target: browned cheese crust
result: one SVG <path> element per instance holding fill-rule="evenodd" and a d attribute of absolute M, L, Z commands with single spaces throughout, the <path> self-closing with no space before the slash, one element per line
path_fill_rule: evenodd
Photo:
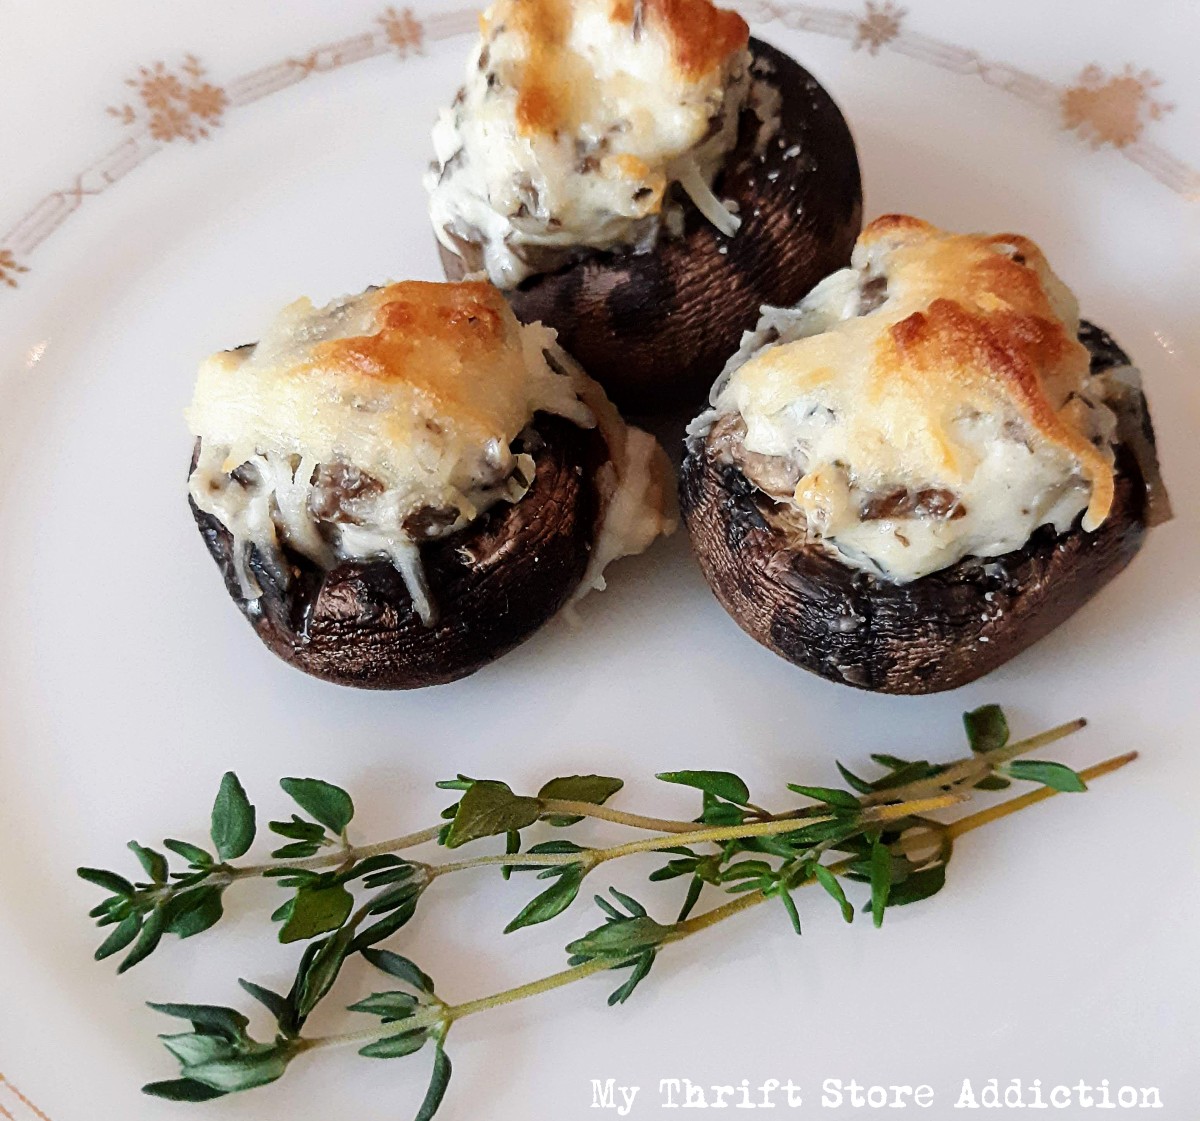
<path fill-rule="evenodd" d="M 756 154 L 761 122 L 751 109 L 743 110 L 738 141 L 714 187 L 719 197 L 735 200 L 743 225 L 732 238 L 721 234 L 688 203 L 683 237 L 663 237 L 649 254 L 595 252 L 556 272 L 532 277 L 507 295 L 519 320 L 541 321 L 559 331 L 559 340 L 625 412 L 659 412 L 698 402 L 765 303 L 787 306 L 799 301 L 822 277 L 846 265 L 862 223 L 861 182 L 854 143 L 847 124 L 825 89 L 791 58 L 763 42 L 750 39 L 755 74 L 777 88 L 782 98 L 778 133 Z M 440 246 L 446 277 L 457 280 L 469 271 L 461 257 Z"/>
<path fill-rule="evenodd" d="M 885 693 L 922 694 L 957 688 L 992 671 L 1060 625 L 1125 567 L 1141 547 L 1150 518 L 1148 490 L 1157 487 L 1155 466 L 1133 453 L 1136 442 L 1153 452 L 1153 436 L 1143 411 L 1140 417 L 1122 417 L 1121 443 L 1117 444 L 1112 505 L 1107 518 L 1095 531 L 1085 532 L 1078 525 L 1060 536 L 1049 526 L 1039 529 L 1022 549 L 987 560 L 970 558 L 907 584 L 893 584 L 847 566 L 818 544 L 800 545 L 783 528 L 773 501 L 750 484 L 736 466 L 718 461 L 705 440 L 693 441 L 683 464 L 680 501 L 694 550 L 716 598 L 751 637 L 793 663 L 834 681 Z M 1093 356 L 1093 373 L 1129 362 L 1113 340 L 1086 322 L 1079 334 Z M 1138 434 L 1124 427 L 1146 421 Z"/>
<path fill-rule="evenodd" d="M 522 134 L 547 133 L 572 126 L 570 110 L 576 74 L 571 64 L 564 63 L 562 48 L 570 30 L 570 0 L 526 0 L 513 8 L 510 19 L 518 25 L 531 50 L 518 84 L 517 125 Z M 746 47 L 750 31 L 743 17 L 732 11 L 717 8 L 706 0 L 613 0 L 609 14 L 613 22 L 634 28 L 639 22 L 659 26 L 670 46 L 672 62 L 685 77 L 697 79 L 722 65 L 731 54 Z"/>

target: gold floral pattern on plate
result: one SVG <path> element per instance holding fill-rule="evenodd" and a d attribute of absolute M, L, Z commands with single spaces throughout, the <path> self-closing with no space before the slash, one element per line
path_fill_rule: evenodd
<path fill-rule="evenodd" d="M 219 125 L 229 104 L 229 97 L 224 89 L 206 80 L 205 68 L 194 55 L 188 54 L 177 72 L 168 69 L 162 61 L 141 67 L 136 77 L 127 79 L 126 84 L 135 91 L 140 105 L 125 104 L 108 108 L 108 112 L 126 126 L 144 122 L 152 139 L 165 143 L 182 139 L 192 143 L 209 137 L 213 128 Z"/>
<path fill-rule="evenodd" d="M 421 53 L 424 41 L 424 28 L 409 7 L 399 12 L 392 6 L 377 20 L 383 28 L 388 40 L 402 58 L 411 53 Z"/>
<path fill-rule="evenodd" d="M 888 0 L 878 4 L 871 0 L 867 0 L 865 13 L 858 19 L 856 26 L 857 33 L 852 45 L 855 50 L 865 46 L 871 55 L 877 54 L 880 48 L 897 38 L 901 31 L 902 23 L 907 11 Z"/>
<path fill-rule="evenodd" d="M 16 274 L 29 272 L 28 268 L 17 261 L 14 255 L 9 249 L 0 250 L 0 283 L 11 288 L 18 288 L 18 282 L 16 278 Z"/>
<path fill-rule="evenodd" d="M 136 92 L 136 101 L 108 109 L 127 128 L 124 140 L 78 174 L 70 184 L 45 196 L 0 239 L 0 289 L 17 287 L 16 274 L 29 271 L 22 262 L 90 198 L 105 192 L 151 155 L 173 141 L 206 139 L 230 112 L 314 76 L 389 53 L 402 59 L 422 52 L 425 45 L 471 33 L 478 27 L 475 9 L 449 11 L 418 18 L 411 9 L 390 6 L 378 14 L 371 29 L 219 84 L 210 81 L 197 57 L 188 54 L 177 72 L 160 62 L 141 69 L 127 84 Z M 1129 66 L 1115 75 L 1089 65 L 1068 88 L 964 47 L 909 29 L 909 12 L 892 0 L 865 0 L 858 13 L 790 0 L 734 0 L 750 23 L 778 22 L 789 29 L 841 39 L 872 57 L 888 50 L 961 76 L 971 76 L 1053 114 L 1057 124 L 1094 146 L 1111 148 L 1189 201 L 1200 201 L 1200 172 L 1146 136 L 1147 126 L 1173 108 L 1152 95 L 1160 83 L 1151 73 Z"/>
<path fill-rule="evenodd" d="M 1062 113 L 1065 127 L 1077 132 L 1094 147 L 1109 146 L 1124 148 L 1140 140 L 1148 121 L 1158 120 L 1174 109 L 1174 105 L 1157 100 L 1151 92 L 1162 84 L 1149 70 L 1137 72 L 1129 65 L 1120 74 L 1110 75 L 1098 66 L 1090 65 L 1082 71 L 1076 83 L 1062 93 Z"/>

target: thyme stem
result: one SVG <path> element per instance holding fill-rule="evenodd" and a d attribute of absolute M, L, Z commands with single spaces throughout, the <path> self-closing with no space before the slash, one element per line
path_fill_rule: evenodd
<path fill-rule="evenodd" d="M 543 802 L 545 815 L 564 815 L 586 817 L 654 832 L 686 833 L 696 830 L 696 823 L 650 817 L 617 810 L 606 806 L 571 800 L 547 799 Z"/>
<path fill-rule="evenodd" d="M 667 847 L 724 841 L 794 832 L 798 827 L 796 819 L 777 819 L 768 821 L 729 826 L 700 829 L 671 837 L 651 838 L 606 849 L 594 850 L 594 860 L 598 863 L 639 852 L 656 851 Z M 955 794 L 941 794 L 937 796 L 893 805 L 889 804 L 868 809 L 857 819 L 847 819 L 847 824 L 862 823 L 881 823 L 945 808 L 964 800 L 963 796 Z M 804 820 L 804 826 L 836 820 L 833 814 Z"/>
<path fill-rule="evenodd" d="M 948 834 L 953 838 L 1003 818 L 1056 795 L 1061 792 L 1048 787 L 1043 787 L 985 809 L 951 823 L 947 827 Z M 1139 754 L 1135 751 L 1109 759 L 1079 772 L 1080 778 L 1087 782 L 1115 772 L 1137 759 Z"/>
<path fill-rule="evenodd" d="M 445 1028 L 458 1019 L 549 992 L 626 963 L 599 958 L 525 984 L 456 1005 L 432 1004 L 399 1024 L 382 1025 L 356 1032 L 300 1040 L 302 1051 L 366 1043 L 397 1034 L 442 1024 Z M 755 890 L 675 925 L 664 943 L 678 942 L 765 902 L 770 896 Z M 954 821 L 945 827 L 953 838 L 1019 812 L 1061 793 L 1047 786 Z M 961 799 L 948 795 L 915 803 L 883 807 L 875 820 L 894 819 L 953 804 Z M 1135 751 L 1105 761 L 1079 772 L 1085 783 L 1112 773 L 1138 758 Z M 785 822 L 769 822 L 743 827 L 737 836 L 764 835 L 764 826 L 774 826 L 765 832 L 782 832 Z M 653 852 L 653 843 L 666 847 L 667 838 L 650 838 L 651 848 L 641 841 L 620 848 Z M 846 871 L 855 863 L 855 858 L 847 858 L 827 866 L 835 876 Z M 497 856 L 491 863 L 514 862 L 514 856 Z M 811 877 L 793 886 L 798 889 L 815 883 Z M 727 833 L 739 827 L 705 831 Z M 1069 733 L 1056 728 L 1054 739 Z M 537 859 L 549 863 L 550 856 Z"/>
<path fill-rule="evenodd" d="M 798 827 L 796 819 L 776 818 L 771 820 L 724 827 L 697 828 L 696 823 L 687 823 L 687 832 L 674 831 L 668 834 L 610 847 L 563 854 L 489 854 L 454 862 L 425 866 L 428 881 L 447 874 L 485 866 L 542 867 L 586 864 L 591 867 L 632 854 L 657 851 L 678 846 L 792 832 Z M 885 822 L 926 813 L 963 801 L 962 795 L 943 794 L 936 797 L 870 808 L 862 815 L 865 822 Z M 576 813 L 576 803 L 554 800 L 547 803 L 554 813 Z M 326 866 L 335 863 L 326 856 L 293 863 L 268 866 L 273 867 L 316 867 L 315 860 L 323 860 Z M 834 820 L 832 814 L 805 820 L 805 825 Z M 637 819 L 639 828 L 649 828 L 654 819 L 623 815 Z M 373 852 L 393 850 L 371 845 Z M 683 823 L 664 822 L 674 829 Z M 367 849 L 353 851 L 366 854 Z"/>
<path fill-rule="evenodd" d="M 1048 745 L 1075 733 L 1086 726 L 1086 719 L 1080 718 L 1019 741 L 963 761 L 932 777 L 918 780 L 903 786 L 878 791 L 863 798 L 863 805 L 875 805 L 892 802 L 898 798 L 913 799 L 965 785 L 972 785 L 998 765 Z"/>
<path fill-rule="evenodd" d="M 261 864 L 233 867 L 229 868 L 223 881 L 215 874 L 209 882 L 216 885 L 287 869 L 308 870 L 337 867 L 347 863 L 374 856 L 388 854 L 414 847 L 436 840 L 442 827 L 434 826 L 424 830 L 369 845 L 339 848 L 335 851 L 297 860 L 279 860 Z"/>

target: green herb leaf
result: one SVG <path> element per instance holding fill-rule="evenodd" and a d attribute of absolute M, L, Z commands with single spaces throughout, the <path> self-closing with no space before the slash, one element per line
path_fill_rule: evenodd
<path fill-rule="evenodd" d="M 703 793 L 703 808 L 700 820 L 705 824 L 720 827 L 741 825 L 745 820 L 746 812 L 738 806 L 721 800 L 707 792 Z"/>
<path fill-rule="evenodd" d="M 188 938 L 209 929 L 223 917 L 222 888 L 213 886 L 196 888 L 176 894 L 166 907 L 165 930 L 182 938 Z"/>
<path fill-rule="evenodd" d="M 281 1026 L 289 1011 L 287 998 L 269 989 L 248 980 L 239 978 L 239 985 L 253 998 L 265 1007 Z"/>
<path fill-rule="evenodd" d="M 542 800 L 559 800 L 583 802 L 600 806 L 621 789 L 624 784 L 621 779 L 595 775 L 583 775 L 555 778 L 543 785 L 536 796 Z M 557 827 L 565 827 L 579 822 L 582 818 L 575 815 L 553 815 L 546 818 L 549 823 Z"/>
<path fill-rule="evenodd" d="M 598 894 L 593 897 L 595 903 L 606 915 L 609 918 L 616 921 L 622 921 L 628 917 L 611 904 L 601 895 Z"/>
<path fill-rule="evenodd" d="M 314 855 L 318 852 L 320 845 L 316 842 L 304 841 L 290 842 L 290 843 L 272 851 L 271 856 L 276 859 L 285 860 L 303 859 Z"/>
<path fill-rule="evenodd" d="M 348 882 L 356 878 L 372 876 L 384 870 L 397 871 L 403 871 L 405 876 L 411 876 L 416 870 L 414 865 L 393 854 L 380 854 L 363 859 L 355 864 L 351 869 L 337 877 L 338 882 Z M 369 882 L 366 886 L 375 886 Z"/>
<path fill-rule="evenodd" d="M 519 831 L 515 830 L 511 830 L 506 833 L 505 851 L 507 855 L 514 855 L 520 852 L 521 848 L 521 835 Z M 504 880 L 509 880 L 514 870 L 513 865 L 506 865 L 501 867 L 501 875 Z"/>
<path fill-rule="evenodd" d="M 354 816 L 354 807 L 351 797 L 345 790 L 321 780 L 309 778 L 283 778 L 280 783 L 285 792 L 316 820 L 340 837 Z"/>
<path fill-rule="evenodd" d="M 173 1035 L 160 1035 L 159 1039 L 167 1049 L 185 1068 L 215 1061 L 222 1061 L 234 1058 L 240 1053 L 238 1043 L 218 1034 L 198 1033 L 197 1032 Z"/>
<path fill-rule="evenodd" d="M 420 1050 L 428 1039 L 427 1028 L 403 1033 L 372 1042 L 360 1049 L 358 1053 L 366 1057 L 386 1059 L 405 1056 Z"/>
<path fill-rule="evenodd" d="M 638 917 L 612 921 L 589 932 L 583 937 L 569 944 L 567 948 L 568 954 L 589 958 L 605 957 L 619 960 L 635 956 L 640 951 L 658 946 L 670 933 L 671 927 L 665 926 L 648 917 Z"/>
<path fill-rule="evenodd" d="M 941 766 L 935 766 L 924 760 L 919 760 L 905 765 L 873 783 L 872 788 L 876 792 L 895 788 L 934 777 L 946 769 Z"/>
<path fill-rule="evenodd" d="M 741 806 L 748 804 L 750 795 L 747 785 L 743 780 L 733 773 L 721 771 L 684 770 L 673 772 L 663 772 L 655 776 L 662 781 L 695 788 L 713 796 Z"/>
<path fill-rule="evenodd" d="M 329 937 L 311 945 L 315 948 L 310 957 L 307 953 L 302 959 L 292 991 L 288 999 L 289 1006 L 295 1009 L 294 1019 L 297 1028 L 331 989 L 346 959 L 352 952 L 351 946 L 354 935 L 351 927 L 342 927 Z"/>
<path fill-rule="evenodd" d="M 1010 781 L 998 775 L 986 775 L 974 784 L 974 789 L 981 791 L 999 791 L 1009 788 L 1011 784 Z"/>
<path fill-rule="evenodd" d="M 163 843 L 166 848 L 185 859 L 193 866 L 203 868 L 210 867 L 214 862 L 214 857 L 202 848 L 188 842 L 174 839 L 166 839 Z"/>
<path fill-rule="evenodd" d="M 823 865 L 817 864 L 813 869 L 813 873 L 817 881 L 840 907 L 844 921 L 848 923 L 853 922 L 854 914 L 854 908 L 847 898 L 837 876 Z"/>
<path fill-rule="evenodd" d="M 988 704 L 963 714 L 963 723 L 971 750 L 978 755 L 1004 747 L 1009 741 L 1010 733 L 1006 717 L 1000 706 L 995 704 Z"/>
<path fill-rule="evenodd" d="M 110 956 L 123 950 L 134 940 L 141 928 L 141 917 L 135 914 L 130 914 L 120 921 L 96 951 L 94 956 L 97 961 L 103 960 Z"/>
<path fill-rule="evenodd" d="M 212 810 L 211 821 L 211 838 L 221 860 L 235 859 L 242 856 L 249 850 L 256 833 L 255 810 L 247 798 L 245 791 L 234 772 L 230 771 L 224 775 Z"/>
<path fill-rule="evenodd" d="M 505 928 L 503 932 L 508 933 L 552 919 L 566 909 L 578 895 L 585 874 L 582 865 L 565 865 L 553 885 L 531 900 Z"/>
<path fill-rule="evenodd" d="M 187 1073 L 190 1078 L 225 1093 L 239 1092 L 271 1083 L 281 1077 L 285 1073 L 289 1058 L 279 1049 L 271 1049 L 263 1052 L 187 1067 Z"/>
<path fill-rule="evenodd" d="M 609 887 L 610 894 L 628 911 L 630 915 L 636 918 L 641 918 L 646 916 L 648 912 L 644 906 L 630 896 L 620 891 L 614 887 Z"/>
<path fill-rule="evenodd" d="M 758 860 L 747 860 L 735 863 L 722 870 L 718 878 L 721 883 L 727 883 L 750 877 L 760 877 L 773 871 L 771 865 L 764 861 Z"/>
<path fill-rule="evenodd" d="M 890 893 L 892 871 L 890 849 L 882 841 L 876 840 L 872 847 L 870 859 L 871 908 L 874 926 L 881 928 Z"/>
<path fill-rule="evenodd" d="M 353 908 L 353 896 L 341 885 L 314 888 L 301 887 L 295 897 L 291 912 L 279 933 L 279 942 L 286 943 L 308 939 L 338 928 L 347 920 Z"/>
<path fill-rule="evenodd" d="M 925 900 L 936 894 L 946 885 L 946 866 L 941 864 L 930 868 L 911 873 L 900 883 L 891 885 L 887 903 L 888 907 L 901 906 Z"/>
<path fill-rule="evenodd" d="M 363 951 L 363 957 L 371 964 L 385 973 L 404 981 L 420 991 L 433 995 L 435 988 L 433 980 L 409 959 L 391 951 L 369 949 Z"/>
<path fill-rule="evenodd" d="M 388 993 L 374 993 L 353 1004 L 347 1006 L 350 1012 L 365 1012 L 369 1015 L 382 1017 L 385 1023 L 406 1019 L 417 1010 L 417 998 L 410 993 L 386 992 Z"/>
<path fill-rule="evenodd" d="M 134 885 L 122 876 L 107 870 L 83 867 L 79 867 L 76 871 L 78 877 L 94 885 L 118 895 L 127 896 L 132 896 L 135 891 Z"/>
<path fill-rule="evenodd" d="M 474 840 L 528 827 L 537 820 L 541 812 L 539 799 L 515 795 L 506 783 L 489 780 L 480 780 L 471 784 L 458 804 L 445 841 L 446 847 L 455 848 Z"/>
<path fill-rule="evenodd" d="M 168 876 L 168 863 L 165 857 L 156 851 L 141 845 L 135 841 L 130 841 L 127 846 L 135 855 L 143 868 L 155 884 L 165 884 Z"/>
<path fill-rule="evenodd" d="M 368 875 L 364 880 L 364 886 L 369 889 L 373 889 L 379 886 L 404 882 L 412 878 L 417 871 L 416 867 L 410 864 L 404 866 L 387 869 Z M 352 875 L 346 879 L 353 879 Z"/>
<path fill-rule="evenodd" d="M 648 877 L 650 882 L 658 882 L 672 879 L 692 874 L 698 862 L 694 859 L 678 859 L 670 861 L 664 866 L 651 872 Z"/>
<path fill-rule="evenodd" d="M 677 918 L 677 922 L 682 922 L 688 918 L 701 896 L 704 880 L 698 876 L 694 876 L 689 886 L 688 891 Z"/>
<path fill-rule="evenodd" d="M 359 952 L 383 940 L 408 923 L 414 915 L 419 895 L 418 894 L 394 909 L 383 918 L 358 933 L 351 946 L 351 952 Z"/>
<path fill-rule="evenodd" d="M 1084 792 L 1088 789 L 1082 778 L 1073 770 L 1065 765 L 1053 762 L 1037 760 L 1015 760 L 1002 767 L 1003 773 L 1013 779 L 1035 782 L 1061 792 Z"/>
<path fill-rule="evenodd" d="M 165 1015 L 190 1021 L 197 1031 L 210 1034 L 217 1034 L 231 1041 L 239 1041 L 245 1038 L 245 1031 L 249 1023 L 248 1018 L 236 1010 L 229 1007 L 183 1003 L 165 1003 L 147 1002 L 148 1007 Z"/>
<path fill-rule="evenodd" d="M 126 897 L 112 896 L 105 899 L 99 904 L 88 912 L 88 917 L 102 920 L 96 925 L 108 925 L 105 920 L 117 921 L 131 910 L 132 901 Z"/>
<path fill-rule="evenodd" d="M 649 972 L 656 958 L 657 951 L 651 948 L 639 956 L 635 961 L 632 973 L 626 981 L 610 994 L 606 1003 L 611 1007 L 625 1002 Z"/>
<path fill-rule="evenodd" d="M 118 974 L 124 973 L 150 955 L 158 945 L 164 932 L 164 910 L 160 907 L 151 911 L 147 917 L 137 938 L 133 943 L 132 947 L 117 969 Z"/>
<path fill-rule="evenodd" d="M 142 1092 L 147 1095 L 178 1102 L 205 1102 L 225 1095 L 225 1091 L 219 1090 L 192 1079 L 185 1078 L 176 1080 L 162 1081 L 147 1084 L 142 1087 Z"/>
<path fill-rule="evenodd" d="M 270 821 L 267 828 L 278 835 L 292 840 L 312 842 L 319 841 L 325 837 L 325 828 L 317 823 L 306 821 L 293 814 L 290 821 Z"/>
<path fill-rule="evenodd" d="M 787 788 L 792 791 L 838 808 L 855 809 L 860 808 L 860 800 L 848 792 L 833 788 L 806 786 L 795 784 L 787 784 Z"/>
<path fill-rule="evenodd" d="M 796 934 L 801 936 L 802 932 L 800 917 L 794 901 L 791 896 L 785 884 L 779 884 L 777 893 L 785 908 Z"/>
<path fill-rule="evenodd" d="M 874 785 L 859 777 L 851 772 L 841 763 L 837 761 L 836 765 L 839 772 L 848 785 L 861 794 L 869 794 L 874 792 Z"/>
<path fill-rule="evenodd" d="M 394 886 L 382 892 L 373 899 L 367 913 L 371 915 L 385 913 L 394 909 L 411 900 L 415 900 L 422 890 L 421 885 L 416 883 L 403 883 Z"/>
<path fill-rule="evenodd" d="M 431 1121 L 440 1106 L 445 1094 L 452 1072 L 451 1063 L 440 1042 L 435 1055 L 431 1081 L 424 1099 L 414 1121 Z"/>

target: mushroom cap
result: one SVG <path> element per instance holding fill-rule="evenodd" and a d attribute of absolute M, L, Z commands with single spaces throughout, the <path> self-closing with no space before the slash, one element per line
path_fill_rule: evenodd
<path fill-rule="evenodd" d="M 861 183 L 856 150 L 848 125 L 827 91 L 791 57 L 758 39 L 750 40 L 755 75 L 780 92 L 779 128 L 763 147 L 759 145 L 761 122 L 751 108 L 743 110 L 737 143 L 714 187 L 719 197 L 735 201 L 743 224 L 733 237 L 725 237 L 688 203 L 682 238 L 663 237 L 650 252 L 594 252 L 557 271 L 532 277 L 506 295 L 520 321 L 540 321 L 558 330 L 560 344 L 581 363 L 622 410 L 636 414 L 668 411 L 700 400 L 765 303 L 797 303 L 820 279 L 847 264 L 862 223 Z M 457 280 L 468 272 L 463 259 L 438 243 L 446 276 Z"/>
<path fill-rule="evenodd" d="M 703 438 L 692 440 L 680 472 L 681 505 L 694 552 L 718 601 L 751 637 L 793 663 L 833 681 L 885 693 L 922 694 L 958 688 L 998 667 L 1061 624 L 1130 562 L 1156 519 L 1150 504 L 1160 485 L 1144 400 L 1138 392 L 1134 407 L 1120 417 L 1112 507 L 1104 523 L 1087 533 L 1078 524 L 1062 535 L 1045 525 L 1021 549 L 986 560 L 970 558 L 905 584 L 892 583 L 847 566 L 818 543 L 799 546 L 774 524 L 773 501 L 753 486 L 736 466 L 718 461 Z M 1079 336 L 1093 355 L 1092 373 L 1129 363 L 1123 351 L 1106 335 L 1085 322 Z"/>
<path fill-rule="evenodd" d="M 207 546 L 224 577 L 227 591 L 265 644 L 282 659 L 315 676 L 343 685 L 380 689 L 410 689 L 464 678 L 521 643 L 559 611 L 582 580 L 603 510 L 595 474 L 610 455 L 600 432 L 545 413 L 536 413 L 531 427 L 535 435 L 524 446 L 536 463 L 535 477 L 527 493 L 514 504 L 500 503 L 458 533 L 421 544 L 421 558 L 432 600 L 440 610 L 437 621 L 427 628 L 418 617 L 401 576 L 389 561 L 343 562 L 327 572 L 294 551 L 283 549 L 292 577 L 283 588 L 254 552 L 249 563 L 264 594 L 251 602 L 242 597 L 231 554 L 232 536 L 216 519 L 192 505 L 193 514 Z"/>

